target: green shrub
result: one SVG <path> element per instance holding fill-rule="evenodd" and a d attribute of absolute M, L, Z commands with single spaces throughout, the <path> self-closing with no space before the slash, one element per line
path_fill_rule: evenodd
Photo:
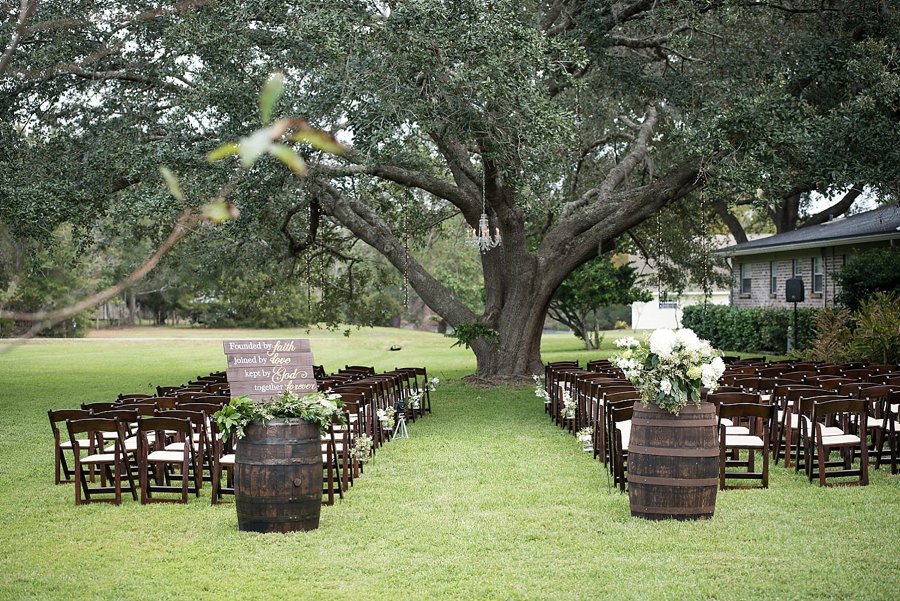
<path fill-rule="evenodd" d="M 834 274 L 835 281 L 840 285 L 842 291 L 837 300 L 854 311 L 860 308 L 862 302 L 878 291 L 900 293 L 900 252 L 895 248 L 882 248 L 869 250 L 850 257 L 840 271 Z"/>
<path fill-rule="evenodd" d="M 851 358 L 864 360 L 876 363 L 893 364 L 900 362 L 900 296 L 883 292 L 877 292 L 867 299 L 862 301 L 860 309 L 856 316 L 857 325 L 850 346 Z"/>
<path fill-rule="evenodd" d="M 702 338 L 709 340 L 716 348 L 738 352 L 767 352 L 783 353 L 787 350 L 788 333 L 793 327 L 793 309 L 759 308 L 743 309 L 725 305 L 707 305 L 688 306 L 684 310 L 682 320 L 683 327 L 691 328 Z M 798 341 L 797 348 L 806 348 L 811 344 L 814 338 L 813 320 L 817 309 L 799 309 L 798 314 Z"/>
<path fill-rule="evenodd" d="M 834 363 L 843 363 L 851 360 L 850 348 L 849 348 L 853 333 L 851 328 L 852 324 L 852 315 L 846 307 L 835 307 L 820 310 L 814 320 L 814 327 L 816 336 L 809 351 L 805 354 L 804 359 Z"/>

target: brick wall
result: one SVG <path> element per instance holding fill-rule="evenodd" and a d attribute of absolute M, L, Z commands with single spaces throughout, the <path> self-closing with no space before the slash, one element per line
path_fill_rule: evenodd
<path fill-rule="evenodd" d="M 743 308 L 756 307 L 767 307 L 788 308 L 794 305 L 785 300 L 785 281 L 792 277 L 795 258 L 798 270 L 796 276 L 803 279 L 805 292 L 805 302 L 798 303 L 798 307 L 820 308 L 834 305 L 834 298 L 840 291 L 834 280 L 832 274 L 843 266 L 844 254 L 837 254 L 833 257 L 829 254 L 823 257 L 816 250 L 816 254 L 795 254 L 788 258 L 780 258 L 760 256 L 734 257 L 732 261 L 733 269 L 733 282 L 731 296 L 732 305 Z M 819 293 L 813 292 L 813 256 L 820 256 L 823 260 L 824 275 L 823 291 Z M 740 277 L 742 263 L 751 276 L 751 285 L 750 294 L 742 293 Z M 775 293 L 771 293 L 770 280 L 773 269 L 776 279 Z"/>

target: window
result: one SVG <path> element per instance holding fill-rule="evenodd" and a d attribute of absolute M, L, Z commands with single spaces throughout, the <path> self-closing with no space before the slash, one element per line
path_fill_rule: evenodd
<path fill-rule="evenodd" d="M 675 298 L 670 297 L 668 291 L 663 291 L 660 296 L 658 305 L 660 309 L 678 309 L 678 304 L 677 297 Z"/>
<path fill-rule="evenodd" d="M 750 294 L 752 287 L 751 264 L 740 263 L 740 292 L 743 294 Z"/>
<path fill-rule="evenodd" d="M 813 293 L 822 293 L 824 288 L 824 276 L 823 261 L 821 257 L 814 257 L 812 260 L 812 283 Z"/>
<path fill-rule="evenodd" d="M 770 294 L 774 296 L 777 292 L 777 267 L 775 261 L 770 261 Z"/>
<path fill-rule="evenodd" d="M 792 278 L 801 277 L 801 268 L 798 259 L 792 259 Z"/>

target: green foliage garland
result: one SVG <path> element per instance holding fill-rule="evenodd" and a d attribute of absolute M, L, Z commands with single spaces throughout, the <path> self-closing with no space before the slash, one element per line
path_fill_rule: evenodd
<path fill-rule="evenodd" d="M 243 437 L 246 426 L 253 421 L 260 421 L 264 422 L 277 418 L 285 419 L 298 418 L 313 424 L 323 431 L 335 420 L 345 423 L 346 418 L 342 410 L 344 404 L 336 394 L 313 393 L 302 397 L 288 391 L 277 397 L 273 397 L 271 402 L 256 403 L 247 396 L 235 397 L 212 416 L 224 438 L 228 439 L 233 435 L 239 439 Z"/>

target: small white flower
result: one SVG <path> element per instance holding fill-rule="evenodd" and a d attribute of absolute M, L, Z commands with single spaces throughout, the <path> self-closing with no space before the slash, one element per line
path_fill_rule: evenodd
<path fill-rule="evenodd" d="M 670 394 L 672 390 L 672 386 L 671 382 L 667 379 L 663 379 L 660 383 L 660 388 L 664 394 Z"/>
<path fill-rule="evenodd" d="M 633 337 L 626 337 L 615 340 L 615 345 L 620 348 L 634 348 L 639 346 L 639 342 Z"/>

